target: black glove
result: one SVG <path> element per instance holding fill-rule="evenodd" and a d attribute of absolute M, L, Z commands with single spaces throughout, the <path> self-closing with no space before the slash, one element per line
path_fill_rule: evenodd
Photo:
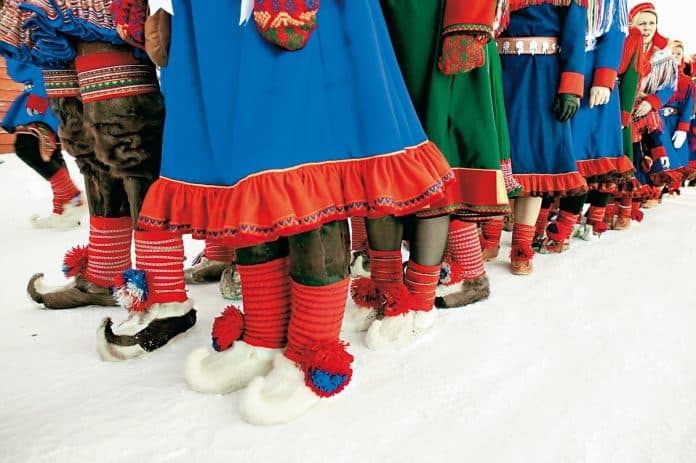
<path fill-rule="evenodd" d="M 573 94 L 561 93 L 556 96 L 553 107 L 553 111 L 557 119 L 562 122 L 569 120 L 575 115 L 579 108 L 580 104 L 580 98 Z"/>

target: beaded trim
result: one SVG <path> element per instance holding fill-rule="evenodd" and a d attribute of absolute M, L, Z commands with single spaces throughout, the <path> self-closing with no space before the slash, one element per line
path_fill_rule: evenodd
<path fill-rule="evenodd" d="M 76 97 L 80 97 L 80 91 L 78 83 L 77 73 L 74 69 L 52 70 L 43 69 L 42 72 L 46 91 L 48 98 Z"/>

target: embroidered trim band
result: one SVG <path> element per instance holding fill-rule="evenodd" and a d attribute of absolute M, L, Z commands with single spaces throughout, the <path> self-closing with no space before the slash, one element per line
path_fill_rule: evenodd
<path fill-rule="evenodd" d="M 42 73 L 44 80 L 45 87 L 48 98 L 80 97 L 80 93 L 77 75 L 76 71 L 73 69 L 51 70 L 43 69 Z"/>
<path fill-rule="evenodd" d="M 130 53 L 122 52 L 105 52 L 76 57 L 75 62 L 80 90 L 84 103 L 89 102 L 157 92 L 160 90 L 154 67 L 136 60 Z"/>

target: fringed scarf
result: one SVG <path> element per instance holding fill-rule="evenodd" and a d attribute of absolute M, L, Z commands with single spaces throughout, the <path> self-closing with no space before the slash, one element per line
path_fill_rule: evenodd
<path fill-rule="evenodd" d="M 494 34 L 496 37 L 508 27 L 510 19 L 510 14 L 515 11 L 529 7 L 547 4 L 568 7 L 574 2 L 583 7 L 588 7 L 589 0 L 498 0 L 493 28 Z M 627 0 L 618 0 L 624 2 Z"/>
<path fill-rule="evenodd" d="M 510 0 L 497 0 L 496 11 L 493 26 L 494 36 L 497 37 L 506 29 L 509 24 L 510 16 Z"/>
<path fill-rule="evenodd" d="M 650 70 L 646 77 L 643 79 L 641 87 L 644 94 L 649 95 L 653 94 L 658 91 L 668 88 L 676 89 L 679 75 L 677 64 L 669 48 L 664 49 L 660 49 L 653 47 L 650 60 Z"/>
<path fill-rule="evenodd" d="M 586 42 L 588 45 L 587 49 L 592 50 L 597 40 L 608 32 L 614 24 L 614 20 L 618 10 L 618 26 L 625 34 L 628 30 L 628 9 L 627 0 L 588 0 L 587 15 L 587 27 Z"/>

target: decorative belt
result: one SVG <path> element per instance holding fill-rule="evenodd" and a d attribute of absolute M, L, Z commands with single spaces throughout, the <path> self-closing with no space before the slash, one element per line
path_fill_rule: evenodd
<path fill-rule="evenodd" d="M 671 116 L 676 114 L 678 113 L 677 109 L 676 109 L 672 107 L 665 107 L 660 109 L 660 113 L 665 117 Z"/>
<path fill-rule="evenodd" d="M 74 69 L 54 70 L 47 70 L 42 70 L 46 92 L 49 98 L 75 97 L 80 98 L 80 92 L 78 82 L 77 75 Z"/>
<path fill-rule="evenodd" d="M 497 38 L 496 42 L 499 53 L 503 55 L 517 55 L 528 54 L 533 55 L 540 54 L 545 55 L 558 53 L 560 49 L 557 38 L 553 37 L 507 37 Z"/>
<path fill-rule="evenodd" d="M 151 93 L 160 91 L 154 66 L 138 60 L 129 52 L 100 52 L 91 54 L 75 57 L 75 63 L 81 96 L 84 103 L 96 101 Z"/>

